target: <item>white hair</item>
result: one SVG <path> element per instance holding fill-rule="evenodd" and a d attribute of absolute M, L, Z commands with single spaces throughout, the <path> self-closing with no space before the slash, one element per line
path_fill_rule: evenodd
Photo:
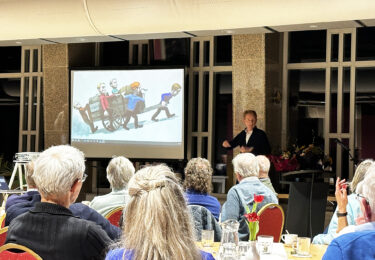
<path fill-rule="evenodd" d="M 257 162 L 258 160 L 259 167 L 259 171 L 262 172 L 268 173 L 270 168 L 270 162 L 269 160 L 266 156 L 262 155 L 258 155 L 257 157 L 256 155 Z"/>
<path fill-rule="evenodd" d="M 358 184 L 363 181 L 368 170 L 374 163 L 375 162 L 371 159 L 367 159 L 363 161 L 357 166 L 353 179 L 350 183 L 350 188 L 352 192 L 356 192 Z"/>
<path fill-rule="evenodd" d="M 366 174 L 365 179 L 359 184 L 361 184 L 358 190 L 361 190 L 364 197 L 368 199 L 369 204 L 371 208 L 372 213 L 375 214 L 375 167 L 373 164 L 368 170 Z"/>
<path fill-rule="evenodd" d="M 35 161 L 33 178 L 40 193 L 46 197 L 52 196 L 59 197 L 65 194 L 69 191 L 76 180 L 82 178 L 85 169 L 84 154 L 78 149 L 68 145 L 60 145 L 51 147 L 41 153 L 37 160 Z"/>
<path fill-rule="evenodd" d="M 126 188 L 129 181 L 132 176 L 134 175 L 135 169 L 131 161 L 126 158 L 122 156 L 120 156 L 112 159 L 109 163 L 106 170 L 107 172 L 107 178 L 112 188 L 116 190 L 120 190 Z"/>
<path fill-rule="evenodd" d="M 255 155 L 254 155 L 250 153 L 241 153 L 236 156 L 232 161 L 233 166 L 234 168 L 234 172 L 245 178 L 253 176 L 258 177 L 259 175 L 259 165 Z"/>

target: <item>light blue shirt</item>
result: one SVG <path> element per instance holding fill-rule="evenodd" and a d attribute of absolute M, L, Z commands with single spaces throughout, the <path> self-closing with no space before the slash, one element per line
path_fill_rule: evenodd
<path fill-rule="evenodd" d="M 104 216 L 106 215 L 112 210 L 116 208 L 121 206 L 124 207 L 130 199 L 127 188 L 119 191 L 113 190 L 111 192 L 105 195 L 100 196 L 96 196 L 91 202 L 89 206 L 94 209 L 99 213 Z"/>
<path fill-rule="evenodd" d="M 333 239 L 337 236 L 336 233 L 338 222 L 338 218 L 336 212 L 337 214 L 338 209 L 336 208 L 329 225 L 327 234 L 319 234 L 315 236 L 312 243 L 315 244 L 326 244 L 326 245 L 330 244 Z M 348 225 L 356 225 L 355 220 L 362 214 L 359 201 L 356 198 L 356 194 L 353 193 L 348 196 L 348 203 L 346 209 L 348 214 L 347 217 Z"/>

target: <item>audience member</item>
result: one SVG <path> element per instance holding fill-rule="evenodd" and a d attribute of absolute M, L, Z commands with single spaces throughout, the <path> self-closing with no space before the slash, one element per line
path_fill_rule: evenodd
<path fill-rule="evenodd" d="M 41 201 L 41 197 L 39 192 L 33 179 L 34 167 L 34 162 L 31 162 L 26 165 L 26 169 L 27 169 L 25 178 L 28 187 L 28 191 L 24 194 L 20 195 L 14 195 L 10 196 L 6 202 L 6 211 L 5 226 L 9 226 L 12 220 L 18 216 L 28 211 L 33 208 L 36 203 Z M 121 235 L 121 229 L 113 225 L 106 219 L 101 215 L 93 209 L 81 203 L 73 203 L 69 208 L 72 212 L 74 216 L 94 222 L 102 227 L 109 237 L 114 240 L 118 239 Z"/>
<path fill-rule="evenodd" d="M 110 184 L 112 191 L 105 195 L 95 197 L 90 204 L 90 206 L 104 216 L 108 214 L 112 210 L 120 206 L 125 206 L 129 199 L 128 191 L 127 186 L 130 179 L 133 175 L 135 171 L 133 164 L 126 158 L 122 156 L 120 156 L 112 159 L 108 165 L 106 170 L 107 172 L 107 178 Z"/>
<path fill-rule="evenodd" d="M 33 181 L 32 177 L 34 170 L 34 162 L 32 161 L 27 164 L 26 165 L 25 177 L 27 185 L 27 192 L 21 195 L 17 195 L 15 194 L 10 196 L 6 201 L 5 207 L 5 211 L 7 211 L 9 207 L 10 207 L 15 204 L 22 202 L 29 201 L 40 201 L 40 196 L 35 184 L 34 179 Z"/>
<path fill-rule="evenodd" d="M 339 236 L 331 242 L 323 258 L 324 260 L 357 259 L 373 259 L 375 252 L 375 246 L 372 244 L 375 239 L 375 167 L 371 166 L 366 174 L 363 182 L 361 182 L 362 194 L 358 194 L 358 198 L 361 206 L 361 210 L 367 223 L 355 226 L 353 232 Z M 340 186 L 339 192 L 342 194 L 343 198 L 346 193 L 346 189 L 345 184 L 338 182 Z M 344 215 L 346 214 L 339 209 L 339 212 Z"/>
<path fill-rule="evenodd" d="M 34 208 L 14 219 L 9 226 L 6 243 L 14 243 L 26 246 L 38 254 L 44 259 L 102 259 L 106 248 L 111 243 L 111 239 L 107 235 L 99 226 L 92 222 L 75 217 L 68 208 L 77 199 L 86 175 L 84 174 L 85 166 L 83 153 L 77 149 L 66 145 L 62 145 L 49 148 L 41 153 L 39 157 L 35 162 L 35 169 L 33 178 L 41 196 L 41 202 L 36 203 Z"/>
<path fill-rule="evenodd" d="M 257 155 L 256 158 L 258 162 L 259 166 L 259 180 L 273 192 L 276 194 L 277 194 L 272 184 L 268 174 L 269 172 L 270 166 L 270 162 L 268 158 L 266 156 L 262 155 Z"/>
<path fill-rule="evenodd" d="M 138 171 L 129 182 L 129 194 L 131 198 L 127 205 L 124 215 L 124 223 L 123 238 L 117 245 L 118 248 L 111 250 L 107 255 L 106 259 L 127 259 L 142 260 L 151 259 L 156 260 L 193 259 L 205 259 L 209 260 L 214 259 L 211 254 L 198 250 L 193 237 L 193 229 L 186 203 L 184 197 L 182 188 L 179 184 L 173 172 L 167 167 L 163 165 L 146 167 Z"/>
<path fill-rule="evenodd" d="M 271 203 L 278 203 L 276 195 L 259 180 L 259 166 L 256 157 L 250 153 L 243 153 L 236 156 L 232 161 L 234 169 L 234 172 L 239 183 L 231 188 L 228 193 L 226 202 L 223 204 L 221 220 L 224 221 L 228 219 L 234 219 L 240 221 L 244 214 L 246 213 L 245 206 L 247 206 L 251 209 L 254 202 L 254 195 L 263 195 L 265 200 L 257 205 L 257 211 L 266 204 Z M 247 225 L 240 225 L 239 238 L 242 240 L 247 240 L 248 236 L 248 230 Z"/>
<path fill-rule="evenodd" d="M 347 205 L 341 205 L 342 200 L 338 200 L 338 203 L 340 203 L 340 207 L 338 206 L 335 211 L 329 224 L 327 234 L 319 234 L 314 237 L 313 242 L 315 244 L 330 244 L 333 239 L 337 236 L 337 232 L 342 231 L 340 230 L 345 226 L 341 226 L 338 231 L 338 218 L 337 214 L 341 206 L 343 212 L 347 212 L 346 221 L 347 221 L 346 225 L 356 225 L 356 219 L 361 216 L 362 213 L 360 207 L 360 202 L 356 199 L 357 187 L 360 182 L 362 182 L 368 169 L 374 163 L 371 159 L 367 159 L 360 163 L 357 168 L 354 175 L 353 179 L 350 184 L 350 189 L 352 193 L 347 198 Z"/>
<path fill-rule="evenodd" d="M 208 209 L 217 220 L 219 219 L 220 211 L 220 204 L 218 200 L 214 197 L 209 195 L 209 192 L 211 192 L 212 180 L 212 169 L 209 161 L 205 159 L 201 158 L 192 158 L 187 164 L 185 170 L 185 179 L 183 183 L 187 200 L 187 205 L 197 205 L 202 206 Z"/>

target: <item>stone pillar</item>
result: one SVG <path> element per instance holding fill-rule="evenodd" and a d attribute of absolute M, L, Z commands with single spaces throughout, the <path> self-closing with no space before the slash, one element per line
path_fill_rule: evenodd
<path fill-rule="evenodd" d="M 68 143 L 69 131 L 69 75 L 68 49 L 68 44 L 51 44 L 42 46 L 43 76 L 43 90 L 44 112 L 44 146 L 47 148 L 53 145 L 66 144 Z"/>

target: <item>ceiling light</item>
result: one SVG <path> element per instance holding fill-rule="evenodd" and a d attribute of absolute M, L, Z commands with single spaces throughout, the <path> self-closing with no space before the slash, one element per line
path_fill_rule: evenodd
<path fill-rule="evenodd" d="M 79 38 L 80 43 L 81 42 L 85 42 L 87 40 L 84 38 Z"/>
<path fill-rule="evenodd" d="M 21 45 L 23 43 L 19 41 L 14 42 L 19 45 Z"/>
<path fill-rule="evenodd" d="M 311 25 L 308 27 L 313 28 L 317 28 L 319 26 L 315 25 Z"/>
<path fill-rule="evenodd" d="M 233 34 L 234 32 L 234 30 L 225 30 L 225 32 L 229 34 Z"/>

